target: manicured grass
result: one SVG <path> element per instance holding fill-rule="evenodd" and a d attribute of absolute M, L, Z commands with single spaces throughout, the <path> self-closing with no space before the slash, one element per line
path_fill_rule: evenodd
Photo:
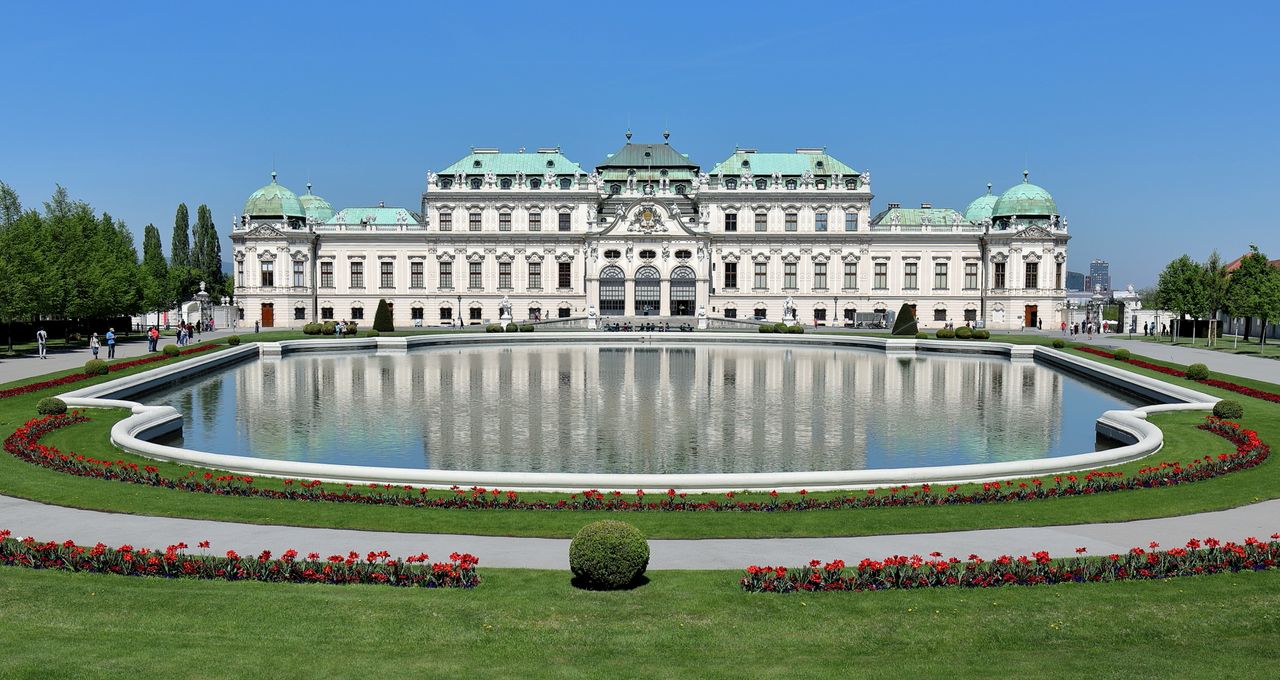
<path fill-rule="evenodd" d="M 1280 574 L 1273 572 L 1231 574 L 1160 581 L 990 589 L 754 596 L 737 591 L 738 572 L 653 572 L 649 583 L 631 591 L 601 593 L 573 589 L 567 572 L 482 569 L 483 584 L 474 591 L 401 590 L 381 587 L 175 581 L 0 568 L 1 649 L 0 676 L 15 677 L 187 677 L 461 677 L 481 671 L 490 677 L 811 677 L 1274 678 L 1274 643 L 1280 636 Z"/>

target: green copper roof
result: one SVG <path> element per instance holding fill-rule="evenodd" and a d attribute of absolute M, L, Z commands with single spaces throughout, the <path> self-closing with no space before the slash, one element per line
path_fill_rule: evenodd
<path fill-rule="evenodd" d="M 930 224 L 937 225 L 968 224 L 961 214 L 953 209 L 947 208 L 906 208 L 894 207 L 883 210 L 870 221 L 871 225 L 894 225 L 893 217 L 897 216 L 897 224 L 904 225 L 913 225 Z"/>
<path fill-rule="evenodd" d="M 807 171 L 817 175 L 841 174 L 851 178 L 861 174 L 844 163 L 825 153 L 782 153 L 770 152 L 764 153 L 738 151 L 714 167 L 710 174 L 740 175 L 748 171 L 757 176 L 769 176 L 775 173 L 798 176 Z"/>
<path fill-rule="evenodd" d="M 302 205 L 294 193 L 276 182 L 276 174 L 273 170 L 271 183 L 255 191 L 247 200 L 244 207 L 244 214 L 250 217 L 305 217 L 306 215 Z"/>
<path fill-rule="evenodd" d="M 964 211 L 963 215 L 966 220 L 972 222 L 977 223 L 981 222 L 985 219 L 992 217 L 994 205 L 999 198 L 991 193 L 991 184 L 987 185 L 987 193 L 973 200 Z"/>
<path fill-rule="evenodd" d="M 490 172 L 500 175 L 513 175 L 521 172 L 528 176 L 541 176 L 550 171 L 558 175 L 570 175 L 583 172 L 582 168 L 559 152 L 551 153 L 471 153 L 438 173 L 444 175 L 463 173 L 470 175 L 481 175 Z"/>
<path fill-rule="evenodd" d="M 656 168 L 688 168 L 697 169 L 698 165 L 691 160 L 685 155 L 680 153 L 668 144 L 639 144 L 628 142 L 618 151 L 612 154 L 597 165 L 597 169 L 614 168 L 634 168 L 638 170 L 651 167 Z"/>
<path fill-rule="evenodd" d="M 638 182 L 659 181 L 665 177 L 668 181 L 690 181 L 696 179 L 696 174 L 690 169 L 655 169 L 641 168 L 636 170 L 635 176 Z M 607 182 L 624 182 L 630 177 L 629 173 L 630 169 L 615 168 L 602 170 L 600 176 Z M 662 175 L 663 170 L 667 171 L 666 176 Z"/>
<path fill-rule="evenodd" d="M 400 224 L 419 225 L 419 221 L 414 214 L 403 208 L 378 206 L 380 207 L 351 207 L 345 208 L 338 212 L 327 224 L 334 225 L 356 225 L 363 223 L 378 225 L 396 225 Z"/>
<path fill-rule="evenodd" d="M 1029 182 L 1027 177 L 1028 173 L 1024 171 L 1024 178 L 1023 183 L 1016 185 L 1004 192 L 994 204 L 992 213 L 992 217 L 1029 216 L 1045 216 L 1058 214 L 1055 202 L 1050 194 L 1045 189 Z"/>
<path fill-rule="evenodd" d="M 330 220 L 336 213 L 328 201 L 318 196 L 311 193 L 311 183 L 307 182 L 307 193 L 297 197 L 299 202 L 305 211 L 306 216 L 309 220 L 313 219 L 318 223 L 324 223 Z"/>

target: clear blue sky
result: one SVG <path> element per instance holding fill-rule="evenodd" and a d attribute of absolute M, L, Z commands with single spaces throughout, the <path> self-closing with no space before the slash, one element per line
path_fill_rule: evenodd
<path fill-rule="evenodd" d="M 1280 184 L 1280 62 L 1274 36 L 1280 3 L 979 2 L 561 3 L 557 2 L 305 3 L 13 3 L 4 10 L 5 103 L 0 109 L 0 178 L 15 187 L 28 207 L 39 205 L 60 182 L 75 196 L 126 221 L 139 236 L 147 221 L 159 225 L 167 246 L 176 203 L 208 203 L 224 236 L 247 195 L 267 181 L 274 162 L 282 183 L 301 193 L 307 180 L 336 207 L 385 203 L 417 209 L 426 171 L 450 164 L 474 146 L 558 146 L 587 168 L 620 145 L 629 120 L 638 140 L 657 140 L 668 126 L 672 144 L 708 169 L 739 145 L 774 151 L 820 145 L 855 167 L 872 169 L 877 209 L 890 201 L 962 208 L 991 181 L 999 192 L 1021 179 L 1021 169 L 1053 193 L 1073 232 L 1069 268 L 1083 272 L 1094 256 L 1110 260 L 1116 286 L 1149 284 L 1166 261 L 1185 252 L 1199 259 L 1216 247 L 1231 259 L 1253 242 L 1280 258 L 1280 232 L 1271 203 Z"/>

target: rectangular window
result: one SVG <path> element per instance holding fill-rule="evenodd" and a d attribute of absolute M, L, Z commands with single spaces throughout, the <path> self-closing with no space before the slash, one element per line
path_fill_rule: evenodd
<path fill-rule="evenodd" d="M 244 273 L 244 266 L 243 262 L 237 262 L 235 266 L 236 268 L 236 287 L 244 287 L 245 283 L 244 282 L 245 278 Z"/>
<path fill-rule="evenodd" d="M 482 319 L 482 307 L 471 307 L 469 310 L 469 314 L 470 320 L 474 321 L 478 321 Z"/>
<path fill-rule="evenodd" d="M 320 262 L 320 287 L 325 288 L 334 288 L 333 266 L 333 262 L 329 261 Z"/>
<path fill-rule="evenodd" d="M 363 320 L 364 316 L 362 307 L 353 307 L 351 310 L 351 318 L 354 320 Z"/>
<path fill-rule="evenodd" d="M 845 212 L 845 231 L 857 231 L 858 214 L 855 212 Z"/>
<path fill-rule="evenodd" d="M 729 232 L 737 232 L 737 213 L 726 213 L 724 217 L 724 231 Z"/>
<path fill-rule="evenodd" d="M 452 313 L 452 309 L 449 307 L 441 307 L 439 310 L 439 316 L 442 321 L 451 321 L 453 317 Z"/>
<path fill-rule="evenodd" d="M 967 321 L 972 322 L 977 320 L 977 309 L 966 309 L 964 312 L 964 320 Z"/>
<path fill-rule="evenodd" d="M 562 232 L 566 232 L 571 230 L 571 214 L 567 212 L 558 213 L 558 229 Z"/>
<path fill-rule="evenodd" d="M 572 287 L 571 264 L 570 262 L 558 262 L 558 288 L 567 289 Z"/>
<path fill-rule="evenodd" d="M 943 290 L 948 288 L 948 263 L 942 262 L 935 262 L 935 272 L 934 289 L 939 290 Z"/>
<path fill-rule="evenodd" d="M 261 262 L 260 283 L 261 287 L 274 287 L 274 270 L 273 272 L 274 263 L 270 261 Z"/>
<path fill-rule="evenodd" d="M 1006 263 L 1002 262 L 998 262 L 994 264 L 994 278 L 993 287 L 996 289 L 1002 289 L 1006 288 Z"/>
<path fill-rule="evenodd" d="M 844 283 L 843 288 L 847 290 L 857 290 L 857 262 L 846 262 L 844 265 Z"/>
<path fill-rule="evenodd" d="M 755 215 L 755 222 L 754 220 L 755 231 L 760 232 L 767 231 L 767 213 L 763 212 L 757 212 Z"/>
<path fill-rule="evenodd" d="M 904 280 L 903 289 L 918 289 L 918 263 L 912 262 L 906 262 L 904 265 Z"/>
<path fill-rule="evenodd" d="M 974 262 L 967 262 L 965 265 L 965 276 L 964 289 L 978 289 L 978 263 Z"/>
<path fill-rule="evenodd" d="M 420 307 L 411 307 L 410 311 L 411 313 L 411 320 L 418 321 L 422 321 L 424 318 L 424 308 Z"/>
<path fill-rule="evenodd" d="M 817 212 L 815 215 L 815 231 L 820 232 L 826 232 L 828 227 L 828 214 L 825 212 Z"/>
<path fill-rule="evenodd" d="M 724 311 L 724 318 L 735 319 L 737 318 L 737 312 L 736 308 L 726 308 Z"/>
<path fill-rule="evenodd" d="M 329 307 L 323 307 L 320 311 L 322 320 L 333 320 L 334 316 L 334 312 L 333 308 Z"/>
<path fill-rule="evenodd" d="M 306 307 L 294 307 L 294 320 L 305 320 L 306 316 Z"/>
<path fill-rule="evenodd" d="M 380 288 L 394 288 L 394 261 L 380 261 Z"/>
<path fill-rule="evenodd" d="M 541 231 L 542 214 L 540 211 L 534 211 L 529 213 L 529 231 Z"/>
<path fill-rule="evenodd" d="M 1063 289 L 1063 263 L 1059 262 L 1060 263 L 1056 263 L 1055 284 L 1056 289 Z"/>
<path fill-rule="evenodd" d="M 482 221 L 482 213 L 477 211 L 469 212 L 469 231 L 481 231 Z"/>
<path fill-rule="evenodd" d="M 797 263 L 784 263 L 784 276 L 783 285 L 784 289 L 793 289 L 797 288 Z"/>
<path fill-rule="evenodd" d="M 945 309 L 934 309 L 934 321 L 946 321 L 947 317 Z"/>
<path fill-rule="evenodd" d="M 535 321 L 541 320 L 541 308 L 532 306 L 528 308 L 528 319 Z"/>
<path fill-rule="evenodd" d="M 874 276 L 873 289 L 887 289 L 887 270 L 888 262 L 876 262 L 874 268 Z"/>
<path fill-rule="evenodd" d="M 439 288 L 446 289 L 452 289 L 452 262 L 440 262 L 439 283 Z"/>
<path fill-rule="evenodd" d="M 826 309 L 818 308 L 813 310 L 813 317 L 815 321 L 826 321 Z"/>
<path fill-rule="evenodd" d="M 1029 262 L 1025 265 L 1024 288 L 1029 289 L 1039 289 L 1038 267 L 1038 263 L 1034 262 Z"/>
<path fill-rule="evenodd" d="M 498 262 L 499 274 L 499 288 L 508 289 L 512 288 L 512 266 L 510 262 Z"/>
<path fill-rule="evenodd" d="M 528 288 L 532 290 L 541 289 L 541 262 L 530 262 L 528 265 Z"/>
<path fill-rule="evenodd" d="M 304 286 L 304 263 L 301 261 L 293 261 L 292 265 L 293 281 L 293 286 L 298 287 Z"/>
<path fill-rule="evenodd" d="M 424 288 L 424 263 L 420 261 L 414 261 L 410 263 L 411 269 L 411 282 L 410 286 L 413 288 Z"/>
<path fill-rule="evenodd" d="M 439 227 L 441 231 L 450 231 L 452 228 L 452 218 L 453 216 L 451 211 L 443 211 L 439 213 Z"/>
<path fill-rule="evenodd" d="M 350 263 L 351 283 L 351 287 L 356 288 L 363 288 L 363 262 L 356 261 Z"/>
<path fill-rule="evenodd" d="M 499 214 L 499 231 L 511 231 L 511 213 L 504 211 Z"/>
<path fill-rule="evenodd" d="M 785 231 L 790 232 L 797 231 L 798 219 L 797 213 L 789 212 L 785 214 Z"/>
<path fill-rule="evenodd" d="M 819 262 L 814 264 L 814 279 L 813 288 L 818 289 L 827 289 L 827 264 L 825 263 Z"/>
<path fill-rule="evenodd" d="M 468 283 L 469 288 L 474 289 L 479 289 L 483 287 L 482 268 L 483 262 L 468 262 L 468 269 L 469 276 Z"/>
<path fill-rule="evenodd" d="M 724 287 L 730 289 L 737 289 L 737 262 L 726 262 L 724 265 Z"/>
<path fill-rule="evenodd" d="M 754 265 L 754 283 L 753 287 L 756 289 L 765 289 L 768 287 L 767 276 L 767 262 L 756 262 Z"/>
<path fill-rule="evenodd" d="M 557 311 L 557 318 L 569 318 L 572 310 L 568 307 L 560 307 Z"/>

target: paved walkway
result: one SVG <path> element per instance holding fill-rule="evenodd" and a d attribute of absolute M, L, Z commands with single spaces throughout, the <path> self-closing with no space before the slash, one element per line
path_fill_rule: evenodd
<path fill-rule="evenodd" d="M 1251 536 L 1264 539 L 1280 530 L 1280 499 L 1229 510 L 1178 517 L 1117 523 L 861 537 L 819 538 L 651 540 L 651 569 L 740 569 L 751 564 L 797 565 L 810 559 L 842 559 L 849 563 L 897 554 L 927 554 L 934 551 L 964 559 L 971 553 L 989 558 L 1004 554 L 1020 555 L 1046 549 L 1054 556 L 1074 556 L 1076 547 L 1086 547 L 1091 555 L 1105 555 L 1156 541 L 1165 547 L 1179 547 L 1192 537 L 1240 541 Z M 290 527 L 116 514 L 65 508 L 0 496 L 0 528 L 10 528 L 16 536 L 32 536 L 39 540 L 73 540 L 80 544 L 109 543 L 160 548 L 182 541 L 190 545 L 209 539 L 213 555 L 233 549 L 245 556 L 267 549 L 277 554 L 291 547 L 303 554 L 314 551 L 324 555 L 387 550 L 397 557 L 425 552 L 435 558 L 445 558 L 453 550 L 478 555 L 483 566 L 555 569 L 568 569 L 568 539 L 551 539 L 403 533 Z"/>
<path fill-rule="evenodd" d="M 1182 364 L 1203 363 L 1213 371 L 1276 383 L 1280 383 L 1280 361 L 1252 356 L 1234 354 L 1207 349 L 1135 340 L 1128 340 L 1120 336 L 1095 336 L 1094 345 L 1128 349 L 1135 354 L 1139 354 L 1156 359 Z"/>
<path fill-rule="evenodd" d="M 41 360 L 34 353 L 13 358 L 0 358 L 0 384 L 32 377 L 57 371 L 83 367 L 84 363 L 94 357 L 88 347 L 65 347 L 61 339 L 52 339 L 48 345 L 47 359 Z M 141 333 L 134 333 L 129 340 L 117 344 L 116 359 L 136 358 L 147 354 L 147 345 Z M 202 333 L 197 342 L 204 342 L 238 333 L 245 336 L 244 328 L 233 331 L 226 328 L 211 332 Z M 162 336 L 159 346 L 176 342 L 173 336 Z M 107 356 L 107 349 L 104 344 L 100 352 L 100 358 L 105 360 Z M 247 333 L 252 336 L 252 327 Z"/>

